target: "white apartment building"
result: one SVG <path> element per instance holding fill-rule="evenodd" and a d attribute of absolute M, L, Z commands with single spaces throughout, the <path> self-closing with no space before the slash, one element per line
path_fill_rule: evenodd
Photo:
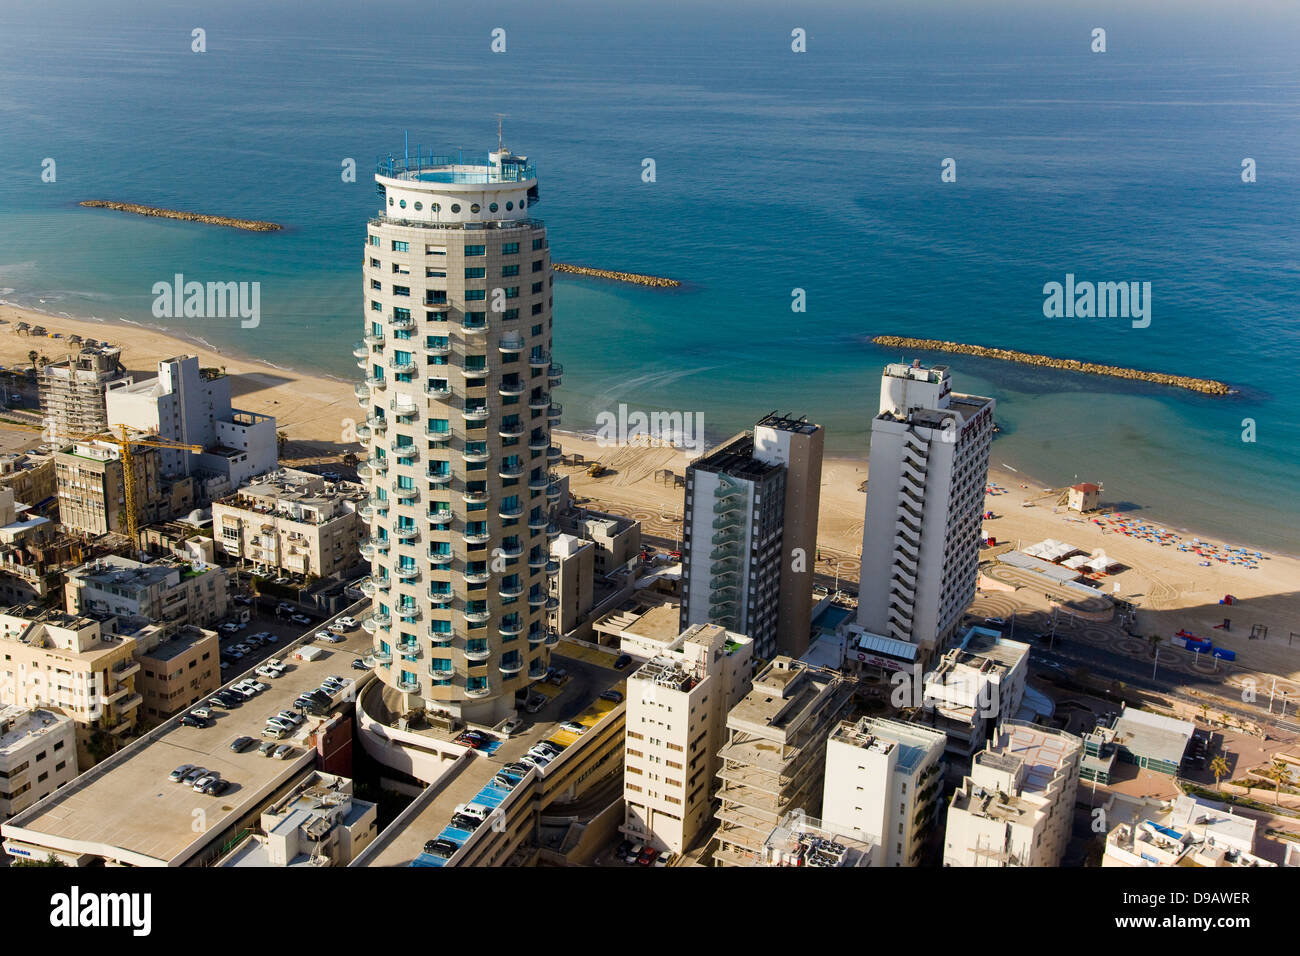
<path fill-rule="evenodd" d="M 292 469 L 281 469 L 212 504 L 214 538 L 227 555 L 249 562 L 255 569 L 326 577 L 348 569 L 358 562 L 357 548 L 365 533 L 365 520 L 368 513 L 365 492 L 354 486 L 330 485 L 319 475 Z"/>
<path fill-rule="evenodd" d="M 886 365 L 882 379 L 879 411 L 872 423 L 860 586 L 858 623 L 870 633 L 918 644 L 923 662 L 950 639 L 975 594 L 982 509 L 993 429 L 994 399 L 952 393 L 948 367 L 925 368 L 918 362 Z"/>
<path fill-rule="evenodd" d="M 856 722 L 842 721 L 828 739 L 821 816 L 827 826 L 875 846 L 872 865 L 888 867 L 916 866 L 927 836 L 935 821 L 942 787 L 945 737 L 942 733 L 917 724 L 881 718 L 862 718 Z"/>
<path fill-rule="evenodd" d="M 1069 733 L 1011 719 L 1000 724 L 996 740 L 974 758 L 971 774 L 965 778 L 949 804 L 944 846 L 944 866 L 1033 867 L 1059 866 L 1070 835 L 1078 784 L 1082 741 Z"/>
<path fill-rule="evenodd" d="M 216 864 L 228 867 L 299 867 L 346 866 L 378 836 L 377 803 L 357 799 L 351 779 L 314 771 L 310 776 L 260 814 L 260 833 L 249 835 Z"/>
<path fill-rule="evenodd" d="M 141 617 L 156 623 L 207 625 L 220 621 L 228 612 L 228 574 L 223 568 L 165 559 L 147 563 L 116 555 L 106 555 L 66 572 L 64 595 L 67 613 Z"/>
<path fill-rule="evenodd" d="M 204 447 L 200 455 L 181 450 L 160 449 L 162 473 L 170 477 L 195 474 L 216 476 L 225 480 L 212 487 L 232 490 L 252 477 L 274 469 L 277 461 L 277 435 L 275 418 L 232 408 L 230 378 L 213 370 L 201 370 L 196 356 L 181 355 L 158 362 L 158 377 L 136 382 L 120 382 L 109 385 L 104 398 L 109 425 L 125 424 L 138 431 L 154 433 L 166 439 Z"/>
<path fill-rule="evenodd" d="M 622 833 L 662 851 L 680 854 L 691 847 L 711 818 L 713 792 L 716 786 L 717 752 L 722 743 L 727 713 L 750 691 L 753 662 L 752 641 L 713 624 L 692 625 L 628 678 L 626 688 L 624 779 L 625 818 Z"/>
<path fill-rule="evenodd" d="M 998 632 L 987 628 L 971 627 L 963 635 L 959 646 L 945 653 L 933 670 L 924 675 L 922 700 L 925 721 L 947 736 L 947 751 L 954 758 L 968 760 L 985 744 L 1000 720 L 1015 717 L 1024 699 L 1030 648 L 1028 644 L 1007 639 Z"/>
<path fill-rule="evenodd" d="M 761 657 L 802 655 L 809 643 L 823 440 L 823 428 L 803 420 L 769 414 L 750 432 L 740 434 L 688 466 L 685 485 L 681 625 L 712 622 L 750 635 Z"/>
<path fill-rule="evenodd" d="M 58 611 L 12 608 L 0 614 L 0 705 L 50 709 L 71 717 L 76 723 L 79 765 L 87 769 L 104 756 L 106 742 L 98 734 L 120 739 L 134 730 L 142 698 L 133 685 L 141 666 L 134 658 L 136 642 L 132 637 L 107 634 L 98 620 L 64 614 Z"/>
<path fill-rule="evenodd" d="M 878 851 L 877 847 L 845 834 L 827 822 L 810 817 L 799 811 L 791 811 L 772 831 L 763 844 L 751 865 L 765 867 L 857 868 L 871 866 Z"/>
<path fill-rule="evenodd" d="M 74 724 L 70 717 L 45 710 L 0 704 L 0 822 L 25 809 L 74 778 L 78 772 Z"/>
<path fill-rule="evenodd" d="M 1106 804 L 1107 820 L 1119 820 L 1108 833 L 1102 863 L 1102 867 L 1274 867 L 1278 865 L 1255 855 L 1257 820 L 1233 812 L 1230 807 L 1183 794 L 1170 804 L 1151 806 L 1148 802 L 1116 795 Z"/>

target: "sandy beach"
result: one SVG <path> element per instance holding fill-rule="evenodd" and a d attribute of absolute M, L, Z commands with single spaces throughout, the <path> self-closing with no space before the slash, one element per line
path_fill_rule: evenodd
<path fill-rule="evenodd" d="M 989 481 L 1004 491 L 987 497 L 985 508 L 996 516 L 985 522 L 985 532 L 1001 541 L 1029 545 L 1051 536 L 1090 552 L 1101 549 L 1127 569 L 1104 580 L 1106 591 L 1137 602 L 1144 611 L 1138 622 L 1141 631 L 1171 636 L 1179 628 L 1214 637 L 1216 644 L 1237 650 L 1242 667 L 1293 678 L 1300 677 L 1300 647 L 1288 647 L 1288 634 L 1300 630 L 1300 559 L 1268 553 L 1255 569 L 1212 561 L 1208 568 L 1196 553 L 1115 532 L 1056 506 L 1059 489 L 1049 490 L 1025 475 L 993 470 Z M 290 441 L 284 458 L 295 465 L 335 459 L 361 447 L 349 439 L 360 412 L 350 383 L 278 369 L 256 360 L 234 357 L 164 333 L 127 324 L 75 320 L 0 305 L 0 365 L 26 367 L 31 349 L 56 361 L 68 353 L 66 341 L 15 334 L 13 324 L 22 320 L 65 335 L 76 333 L 122 347 L 124 365 L 138 376 L 153 376 L 158 360 L 180 354 L 196 354 L 203 366 L 223 367 L 232 377 L 232 390 L 239 408 L 274 416 Z M 674 539 L 678 533 L 683 491 L 656 477 L 663 468 L 684 476 L 688 457 L 677 449 L 657 447 L 600 447 L 594 439 L 557 431 L 556 440 L 567 453 L 602 462 L 609 471 L 597 479 L 587 476 L 582 467 L 558 466 L 558 472 L 569 475 L 572 493 L 641 519 L 648 533 Z M 867 477 L 866 460 L 835 458 L 824 462 L 819 533 L 820 571 L 857 585 L 865 497 L 860 488 Z M 1268 625 L 1268 641 L 1248 641 L 1251 624 Z M 1226 616 L 1234 619 L 1231 633 L 1209 630 Z M 1108 488 L 1102 504 L 1112 495 L 1123 501 L 1124 489 Z M 1248 546 L 1250 542 L 1213 540 L 1219 545 Z M 1219 600 L 1230 593 L 1235 606 L 1221 607 Z"/>

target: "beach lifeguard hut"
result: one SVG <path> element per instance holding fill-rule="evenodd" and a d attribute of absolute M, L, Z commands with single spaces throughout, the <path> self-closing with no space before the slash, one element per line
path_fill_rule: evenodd
<path fill-rule="evenodd" d="M 1096 510 L 1099 505 L 1100 486 L 1087 482 L 1072 485 L 1069 490 L 1067 505 L 1070 510 L 1082 513 L 1086 513 Z"/>

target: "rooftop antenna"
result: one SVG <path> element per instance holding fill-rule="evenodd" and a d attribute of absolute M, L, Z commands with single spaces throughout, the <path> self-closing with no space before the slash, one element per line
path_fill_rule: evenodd
<path fill-rule="evenodd" d="M 404 159 L 407 165 L 409 165 L 409 129 L 404 132 Z"/>
<path fill-rule="evenodd" d="M 498 121 L 498 152 L 499 154 L 504 152 L 503 142 L 502 119 L 509 114 L 499 113 L 495 113 Z"/>

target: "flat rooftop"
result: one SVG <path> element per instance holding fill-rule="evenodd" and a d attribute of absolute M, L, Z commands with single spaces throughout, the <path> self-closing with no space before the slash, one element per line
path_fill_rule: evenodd
<path fill-rule="evenodd" d="M 182 726 L 172 719 L 153 735 L 130 745 L 116 764 L 111 758 L 4 824 L 5 840 L 124 859 L 139 865 L 182 865 L 220 835 L 225 828 L 257 808 L 274 791 L 314 763 L 314 753 L 304 747 L 303 738 L 317 721 L 310 717 L 296 733 L 280 742 L 295 744 L 296 756 L 286 760 L 267 759 L 255 747 L 242 753 L 231 752 L 230 743 L 240 735 L 260 741 L 267 717 L 290 707 L 299 694 L 314 689 L 328 676 L 366 675 L 349 669 L 351 659 L 368 651 L 373 640 L 362 630 L 353 630 L 342 644 L 320 645 L 321 656 L 309 662 L 296 659 L 288 647 L 276 654 L 290 666 L 284 676 L 267 681 L 272 687 L 232 710 L 214 710 L 215 724 L 203 729 Z M 216 771 L 235 786 L 218 798 L 197 794 L 189 787 L 168 781 L 171 770 L 188 763 Z M 201 808 L 206 813 L 207 831 L 203 836 L 194 832 L 194 811 Z M 241 673 L 232 683 L 251 675 Z"/>
<path fill-rule="evenodd" d="M 1036 725 L 1010 721 L 1003 724 L 990 748 L 977 756 L 980 761 L 1004 770 L 1014 769 L 1011 763 L 1004 762 L 1006 757 L 1025 766 L 1025 770 L 1022 782 L 1023 792 L 1045 792 L 1052 781 L 1080 750 L 1083 742 L 1072 735 Z"/>
<path fill-rule="evenodd" d="M 1195 729 L 1194 722 L 1174 719 L 1157 714 L 1127 707 L 1116 720 L 1114 726 L 1115 742 L 1134 754 L 1175 764 L 1181 761 Z"/>
<path fill-rule="evenodd" d="M 0 707 L 0 749 L 0 754 L 12 748 L 26 743 L 33 738 L 44 735 L 61 726 L 71 723 L 72 718 L 42 709 L 33 709 L 12 705 Z"/>
<path fill-rule="evenodd" d="M 215 632 L 209 631 L 193 626 L 183 626 L 172 633 L 169 638 L 148 651 L 136 655 L 142 659 L 166 662 L 190 650 L 198 643 L 217 636 Z"/>
<path fill-rule="evenodd" d="M 712 452 L 690 463 L 688 471 L 693 470 L 725 475 L 751 481 L 759 480 L 774 470 L 784 469 L 782 464 L 765 462 L 754 457 L 754 440 L 752 434 L 746 433 L 733 438 Z"/>

